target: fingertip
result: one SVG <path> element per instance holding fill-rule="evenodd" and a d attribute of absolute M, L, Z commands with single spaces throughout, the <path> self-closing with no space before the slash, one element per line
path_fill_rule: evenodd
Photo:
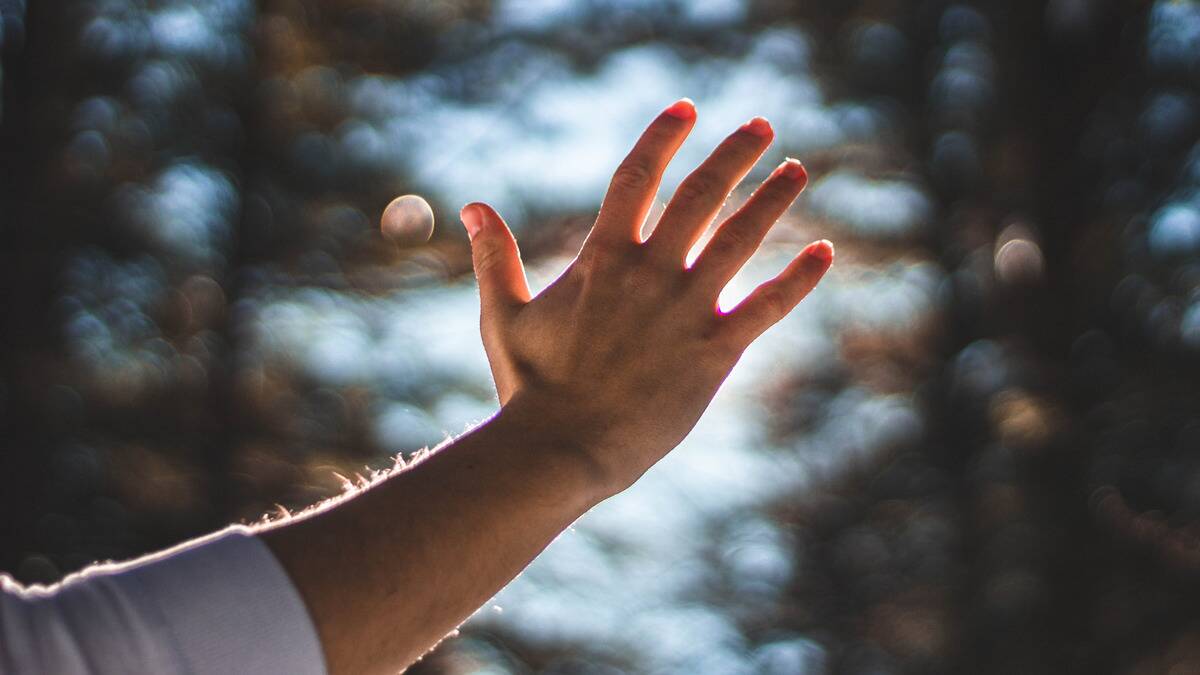
<path fill-rule="evenodd" d="M 758 115 L 742 125 L 741 130 L 761 138 L 769 138 L 773 136 L 773 130 L 768 120 Z"/>
<path fill-rule="evenodd" d="M 804 251 L 806 256 L 821 262 L 826 266 L 831 265 L 834 259 L 835 253 L 833 244 L 829 240 L 824 239 L 811 243 Z"/>
<path fill-rule="evenodd" d="M 482 204 L 477 202 L 466 204 L 460 211 L 460 218 L 468 234 L 469 239 L 473 240 L 482 229 L 484 215 L 481 210 Z"/>
<path fill-rule="evenodd" d="M 481 232 L 487 229 L 496 223 L 503 224 L 503 220 L 493 207 L 484 202 L 470 202 L 460 210 L 460 217 L 468 233 L 469 238 L 473 239 Z"/>
<path fill-rule="evenodd" d="M 779 167 L 779 171 L 785 176 L 791 179 L 799 181 L 803 184 L 807 185 L 808 176 L 807 171 L 802 162 L 795 158 L 788 157 Z"/>
<path fill-rule="evenodd" d="M 686 97 L 680 99 L 666 108 L 663 114 L 682 120 L 694 120 L 697 115 L 695 104 L 691 99 Z"/>

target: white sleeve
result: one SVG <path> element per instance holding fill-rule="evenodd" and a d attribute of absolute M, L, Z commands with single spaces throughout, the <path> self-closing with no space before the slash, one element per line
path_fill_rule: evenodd
<path fill-rule="evenodd" d="M 52 587 L 23 589 L 8 577 L 0 574 L 0 675 L 55 673 L 59 675 L 119 673 L 145 673 L 191 675 L 250 673 L 302 675 L 325 675 L 324 658 L 313 623 L 295 587 L 271 551 L 245 528 L 235 527 L 126 564 L 95 566 Z"/>

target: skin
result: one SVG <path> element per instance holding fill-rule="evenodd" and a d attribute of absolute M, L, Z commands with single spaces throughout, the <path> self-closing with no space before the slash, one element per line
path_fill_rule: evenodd
<path fill-rule="evenodd" d="M 665 109 L 648 127 L 616 172 L 590 235 L 570 267 L 540 295 L 531 298 L 515 239 L 499 215 L 485 203 L 469 203 L 460 214 L 469 234 L 481 298 L 481 331 L 502 407 L 496 415 L 416 465 L 394 474 L 349 499 L 264 529 L 260 535 L 278 557 L 310 609 L 331 673 L 399 672 L 421 656 L 518 574 L 552 539 L 595 504 L 626 489 L 689 433 L 746 347 L 811 292 L 833 261 L 833 247 L 824 239 L 809 245 L 776 277 L 762 285 L 726 314 L 717 305 L 718 294 L 758 247 L 766 233 L 802 190 L 808 177 L 796 159 L 781 164 L 736 213 L 723 222 L 690 268 L 684 259 L 733 190 L 770 144 L 773 134 L 767 121 L 757 117 L 731 134 L 678 188 L 651 236 L 643 238 L 642 229 L 664 169 L 695 123 L 696 109 L 686 98 Z"/>

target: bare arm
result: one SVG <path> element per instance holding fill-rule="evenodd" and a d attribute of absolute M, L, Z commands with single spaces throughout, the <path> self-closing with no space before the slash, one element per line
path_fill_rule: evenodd
<path fill-rule="evenodd" d="M 679 188 L 650 238 L 643 240 L 641 229 L 666 165 L 694 125 L 695 109 L 681 100 L 655 118 L 616 173 L 588 241 L 564 275 L 535 298 L 531 298 L 514 238 L 499 216 L 486 204 L 469 204 L 461 213 L 471 239 L 482 304 L 481 329 L 501 401 L 500 413 L 427 459 L 337 506 L 266 530 L 262 535 L 290 575 L 313 616 L 331 673 L 394 672 L 408 666 L 522 570 L 552 539 L 591 506 L 629 486 L 688 434 L 747 345 L 791 310 L 813 288 L 832 262 L 833 248 L 824 240 L 807 246 L 779 276 L 759 287 L 731 313 L 720 313 L 715 298 L 802 189 L 807 175 L 795 159 L 781 164 L 737 213 L 724 222 L 690 269 L 684 259 L 730 193 L 770 143 L 772 132 L 765 120 L 754 119 L 729 136 Z"/>

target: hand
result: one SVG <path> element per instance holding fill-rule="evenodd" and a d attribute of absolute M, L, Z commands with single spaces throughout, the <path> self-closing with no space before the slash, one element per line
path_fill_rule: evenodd
<path fill-rule="evenodd" d="M 568 446 L 581 450 L 597 469 L 602 491 L 612 495 L 631 484 L 689 433 L 746 347 L 761 333 L 785 316 L 812 290 L 832 263 L 833 247 L 825 240 L 809 244 L 778 276 L 760 286 L 728 314 L 718 308 L 717 295 L 755 251 L 768 230 L 804 188 L 807 178 L 803 165 L 791 158 L 780 165 L 735 214 L 724 221 L 690 268 L 684 260 L 732 191 L 769 145 L 774 134 L 766 120 L 757 117 L 734 132 L 679 186 L 651 236 L 643 240 L 642 228 L 666 166 L 693 127 L 697 113 L 690 101 L 680 100 L 654 119 L 615 173 L 597 219 L 580 253 L 559 279 L 532 300 L 514 237 L 499 215 L 485 203 L 469 203 L 460 213 L 471 240 L 474 265 L 480 289 L 482 335 L 502 406 L 501 417 L 514 414 L 548 427 Z"/>
<path fill-rule="evenodd" d="M 482 302 L 482 333 L 502 405 L 499 415 L 350 499 L 265 528 L 261 534 L 294 582 L 312 616 L 331 673 L 396 672 L 411 663 L 525 567 L 553 538 L 595 503 L 627 487 L 687 435 L 747 345 L 786 314 L 814 287 L 832 262 L 833 250 L 827 241 L 812 243 L 777 277 L 759 287 L 733 311 L 721 313 L 717 294 L 755 251 L 767 231 L 805 186 L 805 170 L 796 160 L 785 161 L 719 230 L 689 269 L 684 259 L 731 191 L 771 142 L 768 122 L 756 117 L 733 134 L 680 186 L 648 240 L 640 232 L 665 166 L 695 123 L 692 103 L 680 100 L 657 117 L 616 172 L 588 241 L 562 276 L 532 300 L 514 238 L 495 210 L 478 202 L 464 207 L 461 215 L 469 233 Z"/>

